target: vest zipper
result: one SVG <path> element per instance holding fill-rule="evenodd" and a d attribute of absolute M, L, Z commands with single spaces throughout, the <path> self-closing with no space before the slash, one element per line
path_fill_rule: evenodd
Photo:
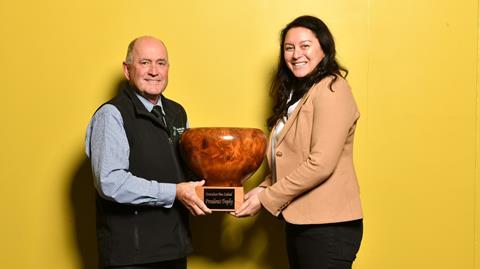
<path fill-rule="evenodd" d="M 133 236 L 134 234 L 134 245 L 136 250 L 139 250 L 139 240 L 138 227 L 136 223 L 134 225 Z M 138 212 L 136 209 L 134 212 L 135 216 L 139 215 L 138 214 Z"/>

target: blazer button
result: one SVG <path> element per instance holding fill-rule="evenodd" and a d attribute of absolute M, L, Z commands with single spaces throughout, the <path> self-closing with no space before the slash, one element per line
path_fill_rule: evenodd
<path fill-rule="evenodd" d="M 275 155 L 278 157 L 282 157 L 283 155 L 284 154 L 280 151 L 277 151 Z"/>

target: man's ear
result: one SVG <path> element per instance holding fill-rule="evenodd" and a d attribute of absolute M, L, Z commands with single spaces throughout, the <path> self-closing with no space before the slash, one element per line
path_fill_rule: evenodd
<path fill-rule="evenodd" d="M 124 75 L 127 80 L 130 80 L 129 73 L 129 65 L 125 62 L 123 62 L 123 67 Z"/>

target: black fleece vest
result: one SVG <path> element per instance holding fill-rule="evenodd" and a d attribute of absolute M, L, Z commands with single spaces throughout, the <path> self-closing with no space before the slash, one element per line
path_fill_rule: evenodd
<path fill-rule="evenodd" d="M 100 261 L 105 266 L 127 265 L 149 263 L 182 258 L 191 252 L 192 248 L 188 226 L 188 213 L 181 203 L 176 200 L 172 208 L 120 204 L 106 200 L 97 195 L 97 236 L 99 244 Z M 118 96 L 108 102 L 116 107 L 121 113 L 130 148 L 129 165 L 129 172 L 136 176 L 150 180 L 169 183 L 177 183 L 183 180 L 183 171 L 177 144 L 179 135 L 185 128 L 187 119 L 185 111 L 181 105 L 162 96 L 162 102 L 166 115 L 167 124 L 172 129 L 170 138 L 164 123 L 147 110 L 129 86 L 125 86 Z"/>

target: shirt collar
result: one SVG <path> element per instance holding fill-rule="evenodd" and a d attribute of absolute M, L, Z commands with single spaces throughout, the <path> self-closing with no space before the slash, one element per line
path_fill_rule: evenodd
<path fill-rule="evenodd" d="M 158 98 L 157 104 L 153 104 L 144 97 L 139 94 L 136 91 L 135 94 L 148 111 L 151 112 L 153 108 L 155 105 L 159 105 L 162 109 L 163 112 L 163 107 L 161 99 L 162 99 L 162 96 L 159 97 L 161 98 Z"/>

